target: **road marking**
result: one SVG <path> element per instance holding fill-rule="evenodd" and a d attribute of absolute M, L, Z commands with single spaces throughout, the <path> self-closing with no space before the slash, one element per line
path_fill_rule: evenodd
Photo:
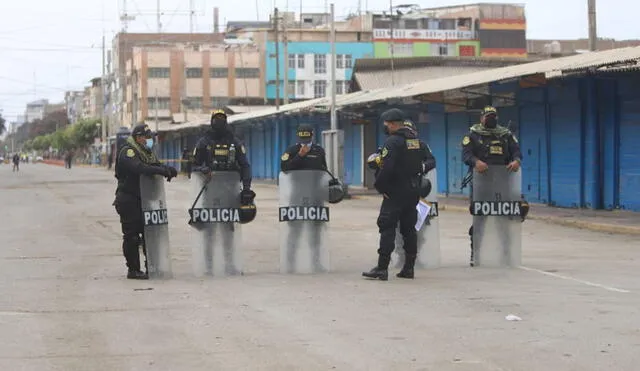
<path fill-rule="evenodd" d="M 562 279 L 576 282 L 584 284 L 589 286 L 601 288 L 610 291 L 621 293 L 630 293 L 630 291 L 613 287 L 591 282 L 590 281 L 582 280 L 571 277 L 545 271 L 533 268 L 522 266 L 518 268 L 528 271 L 536 272 L 545 275 Z"/>

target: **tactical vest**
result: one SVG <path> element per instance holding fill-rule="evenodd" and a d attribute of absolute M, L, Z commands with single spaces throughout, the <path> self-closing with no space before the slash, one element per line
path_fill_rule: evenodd
<path fill-rule="evenodd" d="M 217 171 L 238 170 L 239 168 L 236 157 L 236 153 L 237 149 L 233 143 L 230 144 L 226 143 L 213 143 L 210 147 L 211 157 L 213 166 L 212 170 Z"/>
<path fill-rule="evenodd" d="M 480 152 L 478 157 L 490 165 L 505 165 L 509 163 L 510 155 L 508 141 L 508 136 L 504 135 L 501 138 L 494 135 L 489 136 L 479 136 L 478 140 L 479 142 L 479 150 Z"/>

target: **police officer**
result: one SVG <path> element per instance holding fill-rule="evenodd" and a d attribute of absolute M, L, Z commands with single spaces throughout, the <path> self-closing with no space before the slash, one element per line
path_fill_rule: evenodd
<path fill-rule="evenodd" d="M 242 184 L 242 190 L 240 194 L 240 223 L 247 223 L 255 218 L 256 212 L 254 201 L 256 195 L 251 189 L 251 168 L 246 155 L 246 150 L 244 146 L 233 133 L 228 123 L 226 114 L 223 109 L 213 110 L 211 115 L 210 126 L 211 130 L 202 137 L 197 143 L 194 152 L 194 170 L 199 171 L 206 175 L 214 171 L 239 171 Z M 237 274 L 231 266 L 233 252 L 225 243 L 225 257 L 227 264 L 227 274 Z M 232 238 L 231 230 L 227 230 L 224 238 Z"/>
<path fill-rule="evenodd" d="M 380 155 L 380 168 L 376 175 L 374 186 L 378 192 L 384 195 L 377 223 L 380 234 L 379 257 L 377 266 L 367 272 L 361 273 L 364 277 L 388 280 L 388 267 L 391 255 L 395 247 L 396 226 L 400 223 L 400 231 L 403 237 L 406 256 L 405 264 L 396 277 L 414 279 L 414 268 L 417 252 L 417 234 L 415 227 L 417 220 L 417 213 L 416 206 L 419 201 L 420 181 L 423 165 L 423 159 L 427 156 L 415 132 L 404 126 L 404 113 L 398 109 L 391 109 L 381 114 L 384 125 L 385 134 L 389 135 L 382 148 Z"/>
<path fill-rule="evenodd" d="M 140 261 L 139 248 L 141 244 L 146 257 L 146 247 L 144 243 L 144 226 L 142 216 L 140 185 L 140 175 L 161 175 L 170 180 L 178 175 L 176 169 L 162 164 L 158 160 L 152 150 L 154 142 L 153 134 L 147 125 L 142 124 L 136 126 L 120 150 L 116 159 L 115 168 L 115 177 L 119 180 L 115 195 L 114 205 L 119 216 L 123 235 L 123 252 L 128 270 L 127 279 L 148 279 L 148 272 L 143 273 L 140 269 Z"/>
<path fill-rule="evenodd" d="M 296 135 L 299 142 L 287 148 L 281 157 L 281 163 L 280 168 L 282 172 L 302 170 L 327 170 L 326 155 L 325 151 L 320 145 L 313 143 L 313 129 L 311 125 L 305 124 L 300 124 L 296 131 Z M 296 259 L 297 248 L 296 243 L 300 237 L 301 229 L 297 228 L 292 230 L 288 238 L 288 247 L 287 256 L 289 273 L 294 272 L 294 263 Z M 316 272 L 322 272 L 326 270 L 320 263 L 319 237 L 320 230 L 313 228 L 310 237 L 312 243 L 314 268 Z"/>
<path fill-rule="evenodd" d="M 327 170 L 326 155 L 325 150 L 319 145 L 312 142 L 313 136 L 313 129 L 310 125 L 302 124 L 297 129 L 296 134 L 298 139 L 298 143 L 288 147 L 281 157 L 281 171 L 285 172 L 293 170 Z"/>
<path fill-rule="evenodd" d="M 518 142 L 516 138 L 510 130 L 498 124 L 498 113 L 495 107 L 490 106 L 486 106 L 481 113 L 481 123 L 473 125 L 470 129 L 469 133 L 463 138 L 462 145 L 462 157 L 465 164 L 469 166 L 469 172 L 472 173 L 474 169 L 481 173 L 485 172 L 490 166 L 505 166 L 511 171 L 515 172 L 519 170 L 522 156 Z M 473 245 L 473 226 L 471 226 L 468 233 L 471 241 L 471 246 L 470 267 L 475 265 Z M 471 201 L 473 198 L 473 188 L 471 188 Z"/>

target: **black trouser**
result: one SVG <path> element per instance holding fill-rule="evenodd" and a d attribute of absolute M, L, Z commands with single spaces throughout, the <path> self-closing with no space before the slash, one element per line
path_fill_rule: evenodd
<path fill-rule="evenodd" d="M 146 257 L 146 249 L 144 243 L 144 226 L 142 216 L 142 211 L 140 202 L 132 201 L 122 201 L 116 200 L 115 205 L 116 210 L 120 217 L 120 221 L 123 235 L 123 242 L 122 247 L 127 266 L 130 271 L 140 271 L 140 261 L 139 246 L 143 245 L 143 251 Z"/>
<path fill-rule="evenodd" d="M 380 234 L 380 243 L 378 253 L 380 257 L 379 264 L 379 268 L 387 269 L 391 254 L 395 248 L 396 229 L 399 223 L 404 242 L 403 247 L 407 257 L 415 257 L 417 254 L 417 232 L 414 227 L 417 221 L 417 213 L 416 206 L 419 201 L 418 194 L 408 195 L 401 198 L 393 199 L 384 198 L 380 209 L 380 213 L 377 222 Z"/>
<path fill-rule="evenodd" d="M 295 269 L 296 256 L 298 253 L 299 248 L 298 243 L 304 228 L 308 227 L 309 236 L 312 253 L 311 259 L 314 265 L 314 269 L 319 270 L 322 266 L 320 250 L 321 236 L 322 231 L 320 227 L 321 222 L 288 222 L 291 223 L 297 223 L 289 229 L 290 233 L 287 238 L 287 257 L 288 271 L 292 273 Z"/>

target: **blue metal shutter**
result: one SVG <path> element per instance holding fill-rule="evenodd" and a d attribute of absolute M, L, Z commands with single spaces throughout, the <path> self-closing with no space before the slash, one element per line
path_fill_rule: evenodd
<path fill-rule="evenodd" d="M 450 113 L 447 118 L 447 144 L 448 148 L 447 167 L 448 188 L 450 194 L 469 194 L 469 186 L 463 191 L 460 189 L 462 181 L 468 170 L 468 166 L 463 163 L 462 154 L 462 141 L 464 136 L 468 134 L 469 130 L 469 116 L 464 112 Z"/>
<path fill-rule="evenodd" d="M 530 104 L 522 107 L 520 114 L 520 132 L 519 141 L 523 158 L 522 161 L 522 192 L 528 201 L 544 203 L 548 203 L 548 191 L 546 185 L 547 174 L 546 159 L 545 120 L 544 106 Z"/>
<path fill-rule="evenodd" d="M 620 207 L 628 210 L 640 211 L 640 97 L 621 97 L 620 108 L 620 142 L 619 149 L 620 157 L 619 164 L 620 168 L 619 177 L 619 189 Z"/>
<path fill-rule="evenodd" d="M 569 207 L 580 207 L 582 190 L 581 183 L 581 168 L 582 164 L 581 153 L 581 106 L 579 101 L 550 102 L 551 160 L 551 204 L 556 206 Z"/>

